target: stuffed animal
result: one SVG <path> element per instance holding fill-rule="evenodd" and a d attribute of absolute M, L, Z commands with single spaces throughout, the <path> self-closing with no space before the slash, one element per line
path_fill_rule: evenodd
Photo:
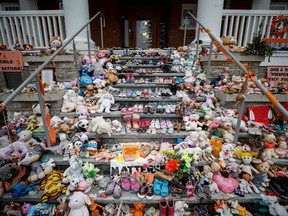
<path fill-rule="evenodd" d="M 275 158 L 279 158 L 279 157 L 275 152 L 276 138 L 274 134 L 272 133 L 267 133 L 269 134 L 265 134 L 263 144 L 264 148 L 265 146 L 264 154 L 267 159 L 271 159 L 272 157 Z"/>
<path fill-rule="evenodd" d="M 103 94 L 97 102 L 97 104 L 100 104 L 100 108 L 95 112 L 99 113 L 103 113 L 101 112 L 105 111 L 105 113 L 110 113 L 111 106 L 115 103 L 115 101 L 113 95 L 108 92 L 107 92 Z"/>
<path fill-rule="evenodd" d="M 69 161 L 70 166 L 64 171 L 62 181 L 64 184 L 68 184 L 71 180 L 72 179 L 76 177 L 80 179 L 81 180 L 83 180 L 83 175 L 82 166 L 83 162 L 79 158 L 73 157 L 72 157 Z"/>
<path fill-rule="evenodd" d="M 131 213 L 135 216 L 143 216 L 143 210 L 146 204 L 142 203 L 136 203 L 134 204 L 133 204 L 135 209 L 130 210 L 130 214 Z"/>
<path fill-rule="evenodd" d="M 214 103 L 213 102 L 214 96 L 214 92 L 212 91 L 203 91 L 205 92 L 205 96 L 206 100 L 202 105 L 202 107 L 207 108 L 215 109 Z"/>
<path fill-rule="evenodd" d="M 44 202 L 48 202 L 48 200 L 50 197 L 54 199 L 56 199 L 62 195 L 60 194 L 66 193 L 66 185 L 62 183 L 63 173 L 63 171 L 61 170 L 54 170 L 42 180 L 40 187 L 41 190 L 43 191 L 41 195 L 41 201 Z"/>
<path fill-rule="evenodd" d="M 76 112 L 77 116 L 78 114 L 78 119 L 87 119 L 87 121 L 90 117 L 90 115 L 88 109 L 85 105 L 79 105 L 78 107 L 77 105 Z"/>
<path fill-rule="evenodd" d="M 254 165 L 253 166 L 255 167 L 257 171 L 267 174 L 270 177 L 274 177 L 275 175 L 271 172 L 270 165 L 269 163 L 273 164 L 271 163 L 273 162 L 267 161 L 254 161 L 256 160 L 253 161 Z"/>
<path fill-rule="evenodd" d="M 188 204 L 187 204 L 183 201 L 179 200 L 175 202 L 174 205 L 174 216 L 184 216 L 185 212 L 185 208 L 186 209 L 189 207 Z"/>
<path fill-rule="evenodd" d="M 0 148 L 0 160 L 9 160 L 17 164 L 24 158 L 28 150 L 27 144 L 23 142 L 17 141 L 9 145 L 4 147 L 5 148 Z"/>
<path fill-rule="evenodd" d="M 118 79 L 118 74 L 117 70 L 113 69 L 109 69 L 105 75 L 107 85 L 108 84 L 116 84 L 118 82 L 119 78 Z"/>
<path fill-rule="evenodd" d="M 75 177 L 71 178 L 68 186 L 66 192 L 66 196 L 68 196 L 72 193 L 71 192 L 77 189 L 79 184 L 80 180 L 78 177 Z"/>
<path fill-rule="evenodd" d="M 68 161 L 70 157 L 75 156 L 75 153 L 73 147 L 73 143 L 68 139 L 67 134 L 63 133 L 60 133 L 59 136 L 60 142 L 58 146 L 57 152 L 58 154 L 63 155 L 63 161 Z"/>
<path fill-rule="evenodd" d="M 50 40 L 49 44 L 51 48 L 51 49 L 53 52 L 59 49 L 62 45 L 62 41 L 60 37 L 61 36 L 55 35 L 57 36 L 53 36 Z"/>
<path fill-rule="evenodd" d="M 107 133 L 110 137 L 112 133 L 112 128 L 110 122 L 105 121 L 105 119 L 101 116 L 97 116 L 92 119 L 89 125 L 88 130 L 89 132 L 93 132 L 99 134 Z"/>
<path fill-rule="evenodd" d="M 21 161 L 21 164 L 25 166 L 30 166 L 31 168 L 31 170 L 28 180 L 34 182 L 44 178 L 45 176 L 51 172 L 51 167 L 47 167 L 47 171 L 45 168 L 45 171 L 41 165 L 41 161 L 40 160 L 43 154 L 44 154 L 44 150 L 42 146 L 40 144 L 36 146 L 35 145 L 33 149 L 29 149 L 25 156 Z"/>
<path fill-rule="evenodd" d="M 40 105 L 39 103 L 36 103 L 32 105 L 32 109 L 33 113 L 36 117 L 36 121 L 38 122 L 37 126 L 40 127 L 44 128 L 43 127 L 43 123 L 41 114 L 41 110 Z M 45 109 L 45 113 L 49 113 L 49 109 L 51 106 L 51 104 L 47 103 L 46 102 L 44 109 Z"/>
<path fill-rule="evenodd" d="M 283 216 L 288 216 L 287 207 L 287 206 L 280 205 L 277 199 L 277 196 L 270 196 L 262 194 L 261 195 L 261 196 L 264 202 L 266 202 L 269 207 L 269 213 L 274 216 L 280 215 Z"/>
<path fill-rule="evenodd" d="M 16 135 L 20 138 L 18 140 L 21 142 L 25 142 L 27 145 L 27 147 L 32 147 L 40 143 L 35 139 L 32 136 L 32 131 L 28 130 L 24 130 L 22 131 Z"/>
<path fill-rule="evenodd" d="M 197 120 L 201 119 L 199 118 L 201 117 L 197 114 L 192 114 L 188 116 L 190 117 L 189 118 L 190 120 L 185 123 L 185 129 L 188 131 L 192 130 L 194 131 L 198 131 L 202 130 L 202 128 L 203 124 Z"/>
<path fill-rule="evenodd" d="M 210 142 L 208 137 L 208 133 L 207 132 L 203 130 L 202 132 L 202 130 L 198 132 L 199 136 L 198 140 L 199 142 L 199 147 L 202 149 L 204 149 L 210 146 Z"/>
<path fill-rule="evenodd" d="M 86 90 L 84 91 L 84 95 L 87 97 L 91 97 L 96 95 L 97 91 L 96 93 L 95 86 L 92 84 L 88 85 L 86 85 Z"/>
<path fill-rule="evenodd" d="M 108 213 L 104 207 L 103 206 L 96 203 L 95 202 L 90 196 L 89 198 L 91 202 L 90 206 L 89 204 L 89 208 L 91 215 L 92 216 L 101 216 L 99 209 L 102 210 L 105 215 Z"/>
<path fill-rule="evenodd" d="M 75 91 L 71 89 L 68 89 L 63 96 L 63 101 L 61 109 L 61 112 L 67 113 L 68 112 L 72 112 L 76 109 L 77 101 L 77 95 Z"/>
<path fill-rule="evenodd" d="M 89 211 L 87 206 L 88 204 L 88 206 L 92 204 L 90 199 L 89 196 L 80 191 L 75 191 L 72 196 L 70 196 L 68 204 L 69 208 L 69 212 L 68 216 L 89 216 Z"/>
<path fill-rule="evenodd" d="M 233 159 L 232 151 L 235 147 L 235 145 L 231 143 L 227 144 L 229 143 L 224 143 L 222 146 L 221 150 L 219 154 L 219 160 L 224 160 L 235 161 L 234 157 Z"/>
<path fill-rule="evenodd" d="M 104 150 L 100 152 L 96 155 L 95 160 L 98 161 L 104 159 L 105 159 L 105 162 L 107 162 L 111 159 L 115 158 L 117 155 L 114 153 L 112 153 L 106 150 Z"/>
<path fill-rule="evenodd" d="M 229 51 L 237 53 L 240 53 L 246 50 L 246 48 L 241 48 L 237 47 L 238 41 L 237 43 L 237 39 L 233 36 L 222 36 L 221 39 L 222 43 Z"/>
<path fill-rule="evenodd" d="M 74 133 L 78 133 L 87 132 L 87 131 L 89 127 L 89 120 L 85 119 L 80 119 L 79 121 L 74 124 Z"/>
<path fill-rule="evenodd" d="M 1 162 L 0 175 L 0 198 L 4 192 L 5 191 L 10 191 L 13 185 L 14 185 L 20 182 L 21 178 L 25 175 L 27 170 L 26 167 L 25 167 L 8 162 L 8 163 L 2 160 Z"/>
<path fill-rule="evenodd" d="M 112 120 L 112 131 L 119 132 L 121 131 L 122 127 L 122 123 L 119 121 L 115 119 L 116 120 Z"/>

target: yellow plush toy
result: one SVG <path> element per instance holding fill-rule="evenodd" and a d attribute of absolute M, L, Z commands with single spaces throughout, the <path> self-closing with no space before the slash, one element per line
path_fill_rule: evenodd
<path fill-rule="evenodd" d="M 64 171 L 60 170 L 53 170 L 41 183 L 41 187 L 40 187 L 43 192 L 41 195 L 41 198 L 42 202 L 47 202 L 50 197 L 54 199 L 57 199 L 63 193 L 65 194 L 67 189 L 66 185 L 62 182 L 63 176 Z"/>
<path fill-rule="evenodd" d="M 242 48 L 241 46 L 241 48 L 236 45 L 238 45 L 238 41 L 237 41 L 236 37 L 232 36 L 222 36 L 221 39 L 222 42 L 229 51 L 237 53 L 240 53 L 246 50 L 246 48 Z"/>

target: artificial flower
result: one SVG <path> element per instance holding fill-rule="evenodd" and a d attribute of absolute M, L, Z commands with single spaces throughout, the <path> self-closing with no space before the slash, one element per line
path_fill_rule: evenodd
<path fill-rule="evenodd" d="M 179 161 L 178 159 L 170 159 L 166 162 L 165 167 L 165 168 L 168 172 L 173 173 L 177 170 L 178 170 L 179 166 L 180 166 Z"/>

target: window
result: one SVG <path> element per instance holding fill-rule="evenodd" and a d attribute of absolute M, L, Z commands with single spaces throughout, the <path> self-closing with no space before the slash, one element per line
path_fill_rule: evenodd
<path fill-rule="evenodd" d="M 284 3 L 285 4 L 275 4 L 271 3 L 270 8 L 270 10 L 287 10 L 287 7 L 288 5 Z"/>
<path fill-rule="evenodd" d="M 20 9 L 20 5 L 17 3 L 1 3 L 0 6 L 0 8 L 2 4 L 2 10 L 5 11 L 19 11 Z"/>
<path fill-rule="evenodd" d="M 185 24 L 187 29 L 195 29 L 196 25 L 196 22 L 191 16 L 188 12 L 189 12 L 195 16 L 196 18 L 197 14 L 197 5 L 195 4 L 182 4 L 181 24 L 180 29 L 184 29 L 185 28 Z"/>

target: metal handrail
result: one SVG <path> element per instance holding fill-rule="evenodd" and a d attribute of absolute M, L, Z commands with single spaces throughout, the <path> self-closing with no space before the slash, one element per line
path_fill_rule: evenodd
<path fill-rule="evenodd" d="M 37 69 L 16 89 L 4 100 L 2 104 L 6 105 L 7 104 L 11 101 L 20 93 L 23 88 L 27 86 L 32 80 L 34 78 L 38 75 L 38 73 L 42 71 L 46 65 L 47 65 L 74 39 L 85 27 L 91 23 L 94 19 L 100 15 L 103 19 L 104 15 L 102 14 L 103 13 L 99 11 L 99 12 L 95 14 L 92 18 L 68 39 L 63 43 L 61 47 L 57 50 L 41 65 L 40 65 L 38 69 Z"/>
<path fill-rule="evenodd" d="M 201 26 L 204 31 L 208 33 L 212 40 L 214 40 L 226 53 L 240 68 L 242 70 L 249 76 L 251 72 L 244 65 L 238 61 L 234 55 L 223 45 L 221 41 L 220 41 L 206 28 L 205 27 L 193 14 L 188 11 L 188 14 Z M 262 84 L 259 80 L 258 80 L 256 75 L 254 75 L 253 79 L 254 79 L 257 86 L 266 97 L 272 102 L 272 101 L 277 103 L 273 106 L 277 105 L 274 108 L 279 110 L 284 117 L 288 119 L 288 112 L 279 102 Z M 236 134 L 234 141 L 238 139 L 239 130 L 240 126 L 240 121 L 242 117 L 244 106 L 245 98 L 241 101 L 240 105 L 238 117 L 238 120 L 236 128 Z"/>

